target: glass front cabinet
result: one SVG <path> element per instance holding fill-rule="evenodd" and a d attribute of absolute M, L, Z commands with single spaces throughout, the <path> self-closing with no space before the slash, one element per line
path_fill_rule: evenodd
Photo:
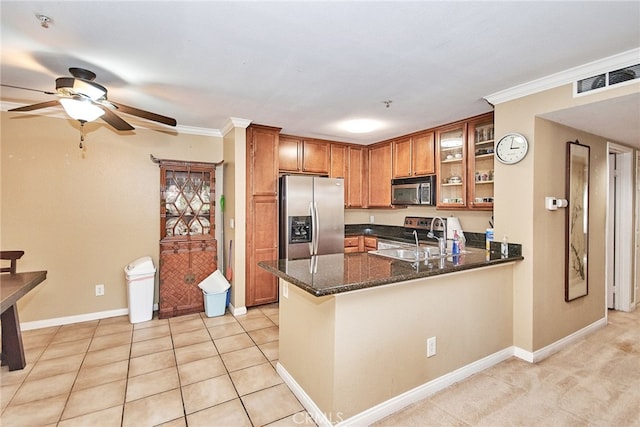
<path fill-rule="evenodd" d="M 197 285 L 217 269 L 217 242 L 215 238 L 215 171 L 217 163 L 187 162 L 152 158 L 160 167 L 160 237 L 159 288 L 158 318 L 166 318 L 204 311 L 203 293 Z"/>
<path fill-rule="evenodd" d="M 450 209 L 463 208 L 467 207 L 466 190 L 467 183 L 466 162 L 466 124 L 462 123 L 437 130 L 436 135 L 436 173 L 438 180 L 438 186 L 436 190 L 437 203 L 437 207 Z"/>
<path fill-rule="evenodd" d="M 493 114 L 491 113 L 468 122 L 468 133 L 467 137 L 468 143 L 468 204 L 471 209 L 488 210 L 493 209 L 494 195 L 494 129 Z"/>
<path fill-rule="evenodd" d="M 436 133 L 436 172 L 438 179 L 437 196 L 437 207 L 441 209 L 468 209 L 493 210 L 494 154 L 494 135 L 493 112 L 438 129 Z"/>

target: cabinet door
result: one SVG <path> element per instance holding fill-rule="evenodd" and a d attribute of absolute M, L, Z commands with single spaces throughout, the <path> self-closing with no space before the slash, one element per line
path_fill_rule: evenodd
<path fill-rule="evenodd" d="M 435 152 L 434 141 L 434 132 L 425 132 L 412 136 L 412 170 L 414 176 L 422 176 L 435 174 L 435 160 L 434 156 Z"/>
<path fill-rule="evenodd" d="M 438 182 L 437 195 L 437 206 L 449 209 L 466 208 L 467 204 L 466 195 L 467 168 L 466 167 L 466 124 L 463 123 L 440 129 L 436 133 L 436 170 Z"/>
<path fill-rule="evenodd" d="M 329 173 L 330 151 L 330 144 L 324 141 L 304 140 L 302 148 L 302 171 L 308 173 L 327 174 Z"/>
<path fill-rule="evenodd" d="M 301 139 L 287 136 L 281 135 L 279 139 L 278 150 L 279 170 L 285 172 L 300 172 L 300 155 L 302 142 Z"/>
<path fill-rule="evenodd" d="M 250 208 L 252 217 L 258 219 L 251 222 L 251 226 L 247 238 L 247 243 L 250 249 L 247 261 L 247 274 L 246 303 L 247 307 L 274 302 L 278 301 L 278 277 L 257 266 L 258 262 L 278 259 L 278 229 L 277 225 L 278 213 L 278 205 L 276 197 L 255 197 Z"/>
<path fill-rule="evenodd" d="M 344 238 L 344 252 L 347 253 L 352 253 L 361 252 L 360 250 L 361 242 L 360 244 L 361 238 L 363 236 L 349 236 Z"/>
<path fill-rule="evenodd" d="M 204 311 L 202 290 L 196 285 L 216 270 L 217 266 L 216 239 L 211 240 L 194 242 L 188 241 L 166 241 L 160 243 L 159 302 L 159 319 L 200 312 Z"/>
<path fill-rule="evenodd" d="M 369 251 L 376 250 L 377 248 L 377 238 L 375 237 L 366 237 L 365 235 L 364 240 L 364 251 Z"/>
<path fill-rule="evenodd" d="M 278 134 L 272 131 L 256 127 L 249 130 L 247 142 L 249 146 L 248 155 L 250 164 L 247 171 L 251 189 L 249 194 L 254 195 L 277 195 L 278 159 Z"/>
<path fill-rule="evenodd" d="M 365 184 L 366 180 L 365 173 L 365 156 L 366 150 L 365 148 L 349 146 L 347 151 L 348 157 L 347 161 L 346 182 L 346 206 L 351 208 L 362 207 L 366 207 L 365 198 Z"/>
<path fill-rule="evenodd" d="M 215 167 L 201 164 L 195 164 L 161 161 L 161 208 L 160 212 L 161 222 L 161 239 L 172 238 L 180 239 L 191 238 L 206 238 L 215 236 L 215 225 L 214 212 L 215 200 L 214 196 L 215 180 Z"/>
<path fill-rule="evenodd" d="M 346 178 L 347 147 L 346 145 L 336 144 L 331 144 L 330 151 L 330 164 L 329 177 L 334 178 Z"/>
<path fill-rule="evenodd" d="M 481 210 L 493 210 L 494 181 L 494 136 L 493 113 L 470 122 L 469 121 L 467 138 L 468 142 L 468 204 L 470 208 Z"/>
<path fill-rule="evenodd" d="M 404 138 L 393 141 L 393 178 L 404 178 L 413 176 L 412 159 L 413 154 L 412 151 L 412 137 L 406 137 Z"/>
<path fill-rule="evenodd" d="M 368 207 L 391 207 L 391 190 L 392 168 L 392 147 L 391 143 L 386 143 L 369 149 L 369 166 Z"/>

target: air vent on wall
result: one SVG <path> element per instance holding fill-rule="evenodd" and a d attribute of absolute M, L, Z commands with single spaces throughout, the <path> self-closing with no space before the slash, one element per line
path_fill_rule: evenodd
<path fill-rule="evenodd" d="M 601 74 L 580 80 L 576 82 L 576 93 L 580 94 L 599 89 L 612 86 L 624 82 L 640 78 L 640 64 L 635 65 Z"/>

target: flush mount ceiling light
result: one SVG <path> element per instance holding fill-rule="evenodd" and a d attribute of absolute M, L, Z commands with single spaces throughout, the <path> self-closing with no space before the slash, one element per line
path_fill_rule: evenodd
<path fill-rule="evenodd" d="M 380 129 L 383 125 L 382 121 L 371 119 L 355 119 L 344 121 L 340 126 L 345 130 L 352 133 L 368 133 Z"/>

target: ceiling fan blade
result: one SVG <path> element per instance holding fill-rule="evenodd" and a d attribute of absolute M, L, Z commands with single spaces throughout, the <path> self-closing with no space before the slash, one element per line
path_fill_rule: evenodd
<path fill-rule="evenodd" d="M 161 123 L 172 126 L 176 126 L 177 123 L 175 119 L 170 117 L 165 116 L 143 110 L 133 107 L 111 101 L 110 102 L 118 108 L 121 112 Z"/>
<path fill-rule="evenodd" d="M 29 88 L 20 86 L 17 86 L 5 84 L 0 84 L 0 86 L 5 87 L 7 87 L 17 89 L 32 91 L 41 93 L 49 95 L 55 95 L 55 93 L 50 91 L 46 91 L 42 90 Z"/>
<path fill-rule="evenodd" d="M 60 105 L 58 100 L 56 99 L 54 100 L 39 103 L 11 109 L 7 111 L 17 112 L 20 112 L 31 111 L 44 108 L 56 106 Z"/>
<path fill-rule="evenodd" d="M 105 113 L 105 114 L 101 116 L 101 119 L 116 129 L 116 130 L 121 131 L 134 130 L 135 128 L 128 123 L 110 110 L 111 109 L 102 107 Z"/>

